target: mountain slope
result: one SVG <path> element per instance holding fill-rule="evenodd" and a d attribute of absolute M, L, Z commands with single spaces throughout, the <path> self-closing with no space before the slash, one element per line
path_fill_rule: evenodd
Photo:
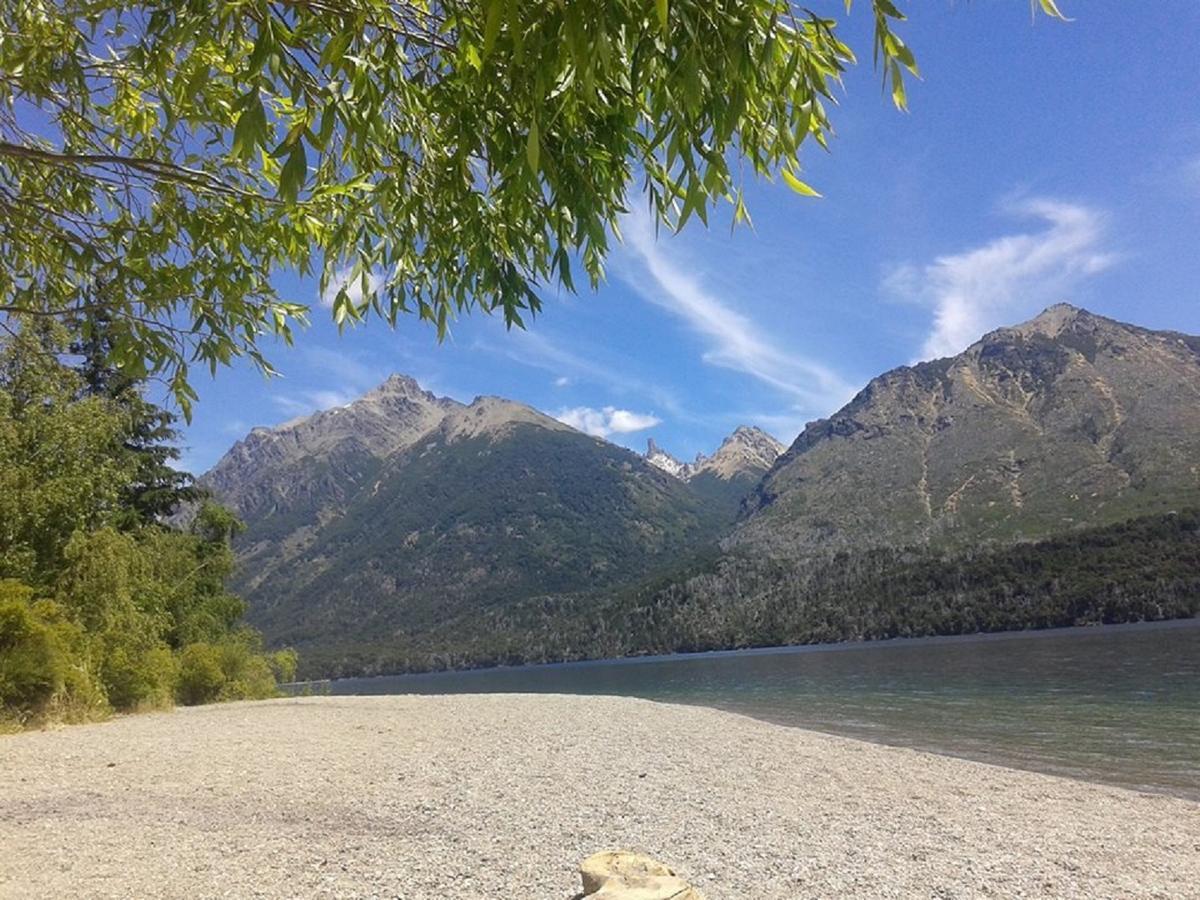
<path fill-rule="evenodd" d="M 265 504 L 262 489 L 230 493 L 259 501 L 243 512 L 250 526 L 240 545 L 245 562 L 235 585 L 249 600 L 249 617 L 274 642 L 304 646 L 375 640 L 428 628 L 449 617 L 481 607 L 513 603 L 541 595 L 586 591 L 627 581 L 718 537 L 729 521 L 688 487 L 625 449 L 585 435 L 526 406 L 486 396 L 469 405 L 418 404 L 422 424 L 436 418 L 436 424 L 410 442 L 404 429 L 397 449 L 382 458 L 374 457 L 338 482 L 337 498 L 302 506 L 308 518 L 302 521 L 294 505 L 283 514 L 277 493 Z M 344 441 L 332 444 L 345 454 Z M 356 403 L 346 409 L 357 416 Z"/>
<path fill-rule="evenodd" d="M 448 412 L 461 408 L 461 403 L 426 392 L 411 378 L 394 374 L 378 387 L 347 406 L 322 411 L 273 428 L 256 428 L 234 446 L 199 481 L 261 531 L 272 520 L 279 520 L 271 530 L 285 532 L 297 521 L 310 517 L 318 519 L 336 507 L 374 474 L 377 463 L 435 428 Z"/>
<path fill-rule="evenodd" d="M 731 520 L 736 517 L 761 480 L 785 449 L 784 445 L 760 428 L 742 426 L 736 429 L 711 456 L 701 457 L 689 468 L 688 483 L 697 494 L 707 502 L 722 510 Z"/>
<path fill-rule="evenodd" d="M 1062 304 L 1019 326 L 993 331 L 959 356 L 896 369 L 875 379 L 836 415 L 810 424 L 760 483 L 731 541 L 789 554 L 831 547 L 929 543 L 952 546 L 988 539 L 1030 538 L 1200 504 L 1200 339 L 1171 332 L 1156 332 L 1117 322 Z"/>
<path fill-rule="evenodd" d="M 784 445 L 758 427 L 741 426 L 728 436 L 711 456 L 698 455 L 693 463 L 683 463 L 661 449 L 653 439 L 649 439 L 644 457 L 650 464 L 689 484 L 697 495 L 717 509 L 732 522 L 739 512 L 743 502 L 785 449 Z"/>

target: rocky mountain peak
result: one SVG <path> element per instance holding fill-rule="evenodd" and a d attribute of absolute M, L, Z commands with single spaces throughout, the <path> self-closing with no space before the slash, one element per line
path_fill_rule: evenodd
<path fill-rule="evenodd" d="M 723 480 L 729 480 L 741 475 L 747 475 L 757 478 L 767 470 L 784 450 L 783 445 L 761 429 L 750 426 L 740 426 L 724 440 L 712 457 L 697 453 L 694 463 L 683 463 L 659 447 L 653 438 L 648 439 L 645 459 L 651 464 L 686 482 L 701 474 L 708 473 Z"/>
<path fill-rule="evenodd" d="M 1125 324 L 1067 304 L 1056 304 L 1028 322 L 990 332 L 958 356 L 898 368 L 874 379 L 850 403 L 826 419 L 810 423 L 758 487 L 736 536 L 788 549 L 875 544 L 959 543 L 1036 537 L 1075 527 L 1108 524 L 1134 515 L 1157 514 L 1200 500 L 1194 461 L 1200 453 L 1200 338 Z"/>
<path fill-rule="evenodd" d="M 334 498 L 342 496 L 342 485 L 357 482 L 367 460 L 380 460 L 409 445 L 433 429 L 451 412 L 462 405 L 423 390 L 413 378 L 394 374 L 377 387 L 348 404 L 324 410 L 271 427 L 256 427 L 235 444 L 200 481 L 244 516 L 263 507 L 283 509 L 296 502 L 299 496 L 323 492 Z M 334 488 L 322 483 L 317 487 L 311 472 L 316 468 L 335 475 L 321 476 L 339 482 Z"/>
<path fill-rule="evenodd" d="M 1051 338 L 1055 337 L 1071 324 L 1084 317 L 1090 317 L 1090 313 L 1068 303 L 1063 302 L 1054 304 L 1032 319 L 1015 327 L 1013 330 L 1026 333 L 1036 333 Z"/>
<path fill-rule="evenodd" d="M 784 445 L 762 429 L 752 426 L 740 426 L 725 439 L 713 455 L 695 464 L 695 474 L 709 472 L 719 478 L 729 480 L 743 473 L 751 473 L 760 475 L 768 470 L 785 450 Z"/>
<path fill-rule="evenodd" d="M 691 475 L 692 466 L 682 462 L 660 448 L 652 437 L 647 442 L 647 447 L 644 457 L 648 463 L 673 476 L 686 481 Z"/>

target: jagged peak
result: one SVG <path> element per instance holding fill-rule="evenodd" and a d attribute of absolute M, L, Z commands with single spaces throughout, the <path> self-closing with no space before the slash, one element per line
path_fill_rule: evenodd
<path fill-rule="evenodd" d="M 412 376 L 399 373 L 392 373 L 382 383 L 363 396 L 368 397 L 373 395 L 402 393 L 409 394 L 428 394 Z"/>
<path fill-rule="evenodd" d="M 690 476 L 692 467 L 680 461 L 660 447 L 652 437 L 647 439 L 647 449 L 643 458 L 651 465 L 677 478 L 685 480 Z"/>
<path fill-rule="evenodd" d="M 786 449 L 782 443 L 765 431 L 756 426 L 738 426 L 722 443 L 715 453 L 695 466 L 695 474 L 708 471 L 721 478 L 730 479 L 741 473 L 756 469 L 767 470 Z"/>
<path fill-rule="evenodd" d="M 721 478 L 730 479 L 741 473 L 757 469 L 766 470 L 785 449 L 784 445 L 762 429 L 752 426 L 740 426 L 724 439 L 717 450 L 710 456 L 697 452 L 694 463 L 684 463 L 662 449 L 652 437 L 647 440 L 646 461 L 669 474 L 686 481 L 702 473 L 711 473 Z"/>
<path fill-rule="evenodd" d="M 760 445 L 771 446 L 777 448 L 777 454 L 782 452 L 784 445 L 772 435 L 757 426 L 742 425 L 737 427 L 721 444 L 722 448 L 739 444 L 756 446 Z"/>
<path fill-rule="evenodd" d="M 1035 317 L 1025 322 L 1001 331 L 1015 332 L 1024 336 L 1039 335 L 1050 338 L 1055 338 L 1077 321 L 1093 318 L 1091 313 L 1086 310 L 1061 301 L 1048 307 Z"/>

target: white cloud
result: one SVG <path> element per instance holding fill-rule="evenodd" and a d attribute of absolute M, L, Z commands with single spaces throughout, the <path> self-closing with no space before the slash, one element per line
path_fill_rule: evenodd
<path fill-rule="evenodd" d="M 357 399 L 358 395 L 352 391 L 326 390 L 301 391 L 298 395 L 272 395 L 271 400 L 285 413 L 294 416 L 308 415 L 317 411 L 345 406 Z"/>
<path fill-rule="evenodd" d="M 646 299 L 680 317 L 694 330 L 709 340 L 711 347 L 702 357 L 707 363 L 745 373 L 793 397 L 806 409 L 824 414 L 841 405 L 853 395 L 855 389 L 830 368 L 802 354 L 777 346 L 751 319 L 722 302 L 708 292 L 698 279 L 671 260 L 658 243 L 650 217 L 645 212 L 634 212 L 621 222 L 626 244 L 636 255 L 649 279 L 624 275 L 625 280 Z"/>
<path fill-rule="evenodd" d="M 296 373 L 307 375 L 323 374 L 338 382 L 357 389 L 362 392 L 383 382 L 391 372 L 388 368 L 379 364 L 372 358 L 351 352 L 343 346 L 335 349 L 314 345 L 306 345 L 298 349 L 298 364 L 295 368 Z"/>
<path fill-rule="evenodd" d="M 1081 282 L 1113 265 L 1117 256 L 1102 249 L 1106 217 L 1094 208 L 1043 198 L 1032 198 L 1008 205 L 1007 210 L 1015 215 L 1040 219 L 1046 226 L 1038 231 L 1008 235 L 959 253 L 940 257 L 925 266 L 904 265 L 889 273 L 883 284 L 891 292 L 929 305 L 934 311 L 933 326 L 919 354 L 922 360 L 957 354 L 988 331 L 1025 319 L 1051 304 L 1065 299 Z"/>
<path fill-rule="evenodd" d="M 336 271 L 331 278 L 326 290 L 320 295 L 320 304 L 325 307 L 332 307 L 335 298 L 342 287 L 346 287 L 349 296 L 355 305 L 361 303 L 364 295 L 361 276 L 357 278 L 353 277 L 353 266 L 348 265 Z M 373 294 L 383 283 L 383 276 L 375 271 L 367 273 L 368 287 Z"/>
<path fill-rule="evenodd" d="M 621 395 L 636 395 L 668 411 L 673 418 L 685 421 L 703 421 L 686 411 L 672 392 L 661 385 L 647 382 L 619 371 L 619 366 L 591 361 L 580 354 L 564 348 L 541 332 L 514 329 L 504 335 L 504 339 L 496 343 L 477 339 L 472 346 L 479 351 L 501 355 L 519 364 L 558 374 L 554 386 L 561 387 L 580 381 L 593 382 Z M 583 346 L 584 353 L 594 354 L 594 349 Z"/>
<path fill-rule="evenodd" d="M 286 380 L 282 386 L 285 390 L 272 394 L 270 399 L 281 411 L 292 417 L 310 414 L 317 411 L 346 405 L 383 382 L 391 372 L 387 367 L 377 364 L 372 357 L 342 349 L 335 349 L 314 345 L 298 348 L 288 373 L 309 384 L 332 384 L 338 387 L 290 388 Z"/>
<path fill-rule="evenodd" d="M 661 419 L 653 415 L 637 413 L 627 410 L 607 406 L 599 410 L 589 407 L 578 407 L 562 410 L 556 414 L 555 418 L 568 425 L 590 435 L 605 438 L 613 434 L 626 434 L 651 428 L 661 423 Z"/>

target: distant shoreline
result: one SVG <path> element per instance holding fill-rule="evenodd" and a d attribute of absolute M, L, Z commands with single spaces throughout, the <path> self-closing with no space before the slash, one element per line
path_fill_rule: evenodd
<path fill-rule="evenodd" d="M 870 647 L 909 646 L 1000 641 L 1007 639 L 1094 633 L 1098 630 L 1112 631 L 1173 629 L 1195 627 L 1200 628 L 1200 615 L 1193 616 L 1115 623 L 1006 630 L 1002 631 L 853 640 L 803 644 L 792 644 L 654 654 L 507 665 L 478 666 L 417 672 L 389 672 L 366 675 L 319 678 L 281 684 L 280 688 L 386 678 L 423 679 L 449 674 L 514 670 L 627 665 L 693 658 L 697 659 L 782 654 L 851 651 Z"/>
<path fill-rule="evenodd" d="M 403 896 L 409 900 L 512 896 L 566 900 L 579 889 L 574 866 L 597 849 L 620 847 L 651 852 L 714 899 L 960 895 L 1125 897 L 1186 895 L 1200 880 L 1200 804 L 777 726 L 731 713 L 617 697 L 493 694 L 489 695 L 318 697 L 198 707 L 0 739 L 0 835 L 0 896 Z"/>

